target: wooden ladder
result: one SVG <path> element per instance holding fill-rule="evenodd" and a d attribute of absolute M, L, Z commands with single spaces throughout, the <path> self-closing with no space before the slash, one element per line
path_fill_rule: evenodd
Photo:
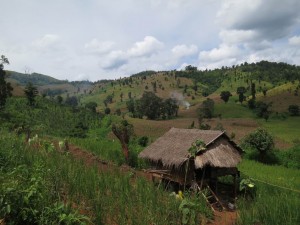
<path fill-rule="evenodd" d="M 225 209 L 225 208 L 217 196 L 212 190 L 209 185 L 205 185 L 205 187 L 208 191 L 207 195 L 206 195 L 202 192 L 201 192 L 205 199 L 207 203 L 208 204 L 209 204 L 213 211 L 215 211 L 214 206 L 218 207 L 220 211 L 226 210 Z"/>

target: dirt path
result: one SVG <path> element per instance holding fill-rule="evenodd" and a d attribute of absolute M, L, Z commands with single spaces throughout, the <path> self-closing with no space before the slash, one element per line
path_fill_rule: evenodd
<path fill-rule="evenodd" d="M 151 175 L 145 172 L 135 170 L 128 166 L 121 166 L 119 167 L 111 163 L 106 162 L 102 160 L 98 157 L 92 153 L 85 150 L 81 149 L 75 145 L 69 144 L 69 151 L 72 155 L 75 158 L 84 162 L 87 166 L 91 166 L 95 165 L 98 167 L 99 171 L 114 171 L 118 170 L 122 172 L 134 172 L 136 176 L 141 177 L 143 177 L 150 181 L 152 181 L 152 179 Z M 208 223 L 208 225 L 234 225 L 237 217 L 237 213 L 235 212 L 225 211 L 219 212 L 217 209 L 214 214 L 214 221 Z"/>
<path fill-rule="evenodd" d="M 237 213 L 235 212 L 226 211 L 218 212 L 220 211 L 215 211 L 214 216 L 214 221 L 207 224 L 210 225 L 234 225 L 236 221 L 237 217 Z"/>

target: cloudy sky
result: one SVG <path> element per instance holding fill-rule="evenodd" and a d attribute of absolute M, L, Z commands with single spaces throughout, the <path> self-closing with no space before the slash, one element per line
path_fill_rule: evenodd
<path fill-rule="evenodd" d="M 87 79 L 93 81 L 103 79 L 112 79 L 126 76 L 145 70 L 162 70 L 181 69 L 190 64 L 202 69 L 235 65 L 244 62 L 254 62 L 262 60 L 279 61 L 300 65 L 300 0 L 142 0 L 0 0 L 0 55 L 5 55 L 11 62 L 5 69 L 21 72 L 36 72 L 50 75 L 59 79 L 78 80 Z"/>

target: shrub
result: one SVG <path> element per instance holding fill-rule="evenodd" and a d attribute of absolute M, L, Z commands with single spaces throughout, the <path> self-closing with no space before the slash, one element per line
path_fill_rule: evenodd
<path fill-rule="evenodd" d="M 299 116 L 299 106 L 297 105 L 289 105 L 288 110 L 291 116 Z"/>
<path fill-rule="evenodd" d="M 272 136 L 266 130 L 262 128 L 258 128 L 258 129 L 251 133 L 247 135 L 244 139 L 242 143 L 247 149 L 248 146 L 248 148 L 257 150 L 260 154 L 260 159 L 263 163 L 264 162 L 266 155 L 266 153 L 273 149 L 274 145 L 274 141 Z"/>

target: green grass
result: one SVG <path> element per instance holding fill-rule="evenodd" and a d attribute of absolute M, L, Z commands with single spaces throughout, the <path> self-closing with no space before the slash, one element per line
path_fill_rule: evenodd
<path fill-rule="evenodd" d="M 291 143 L 295 140 L 299 140 L 300 138 L 299 136 L 300 132 L 300 117 L 289 117 L 283 120 L 277 119 L 271 119 L 266 122 L 264 120 L 260 120 L 261 122 L 260 124 L 273 134 L 273 135 L 278 137 L 286 141 Z"/>
<path fill-rule="evenodd" d="M 239 165 L 239 170 L 244 174 L 255 179 L 261 180 L 265 182 L 272 183 L 272 184 L 288 188 L 300 190 L 300 170 L 295 169 L 291 169 L 281 166 L 273 166 L 267 165 L 257 162 L 251 160 L 243 159 L 243 160 Z"/>
<path fill-rule="evenodd" d="M 147 181 L 141 177 L 136 177 L 134 172 L 121 172 L 118 168 L 107 171 L 100 171 L 95 167 L 88 167 L 81 162 L 75 160 L 67 154 L 62 154 L 55 151 L 51 152 L 46 152 L 38 148 L 31 149 L 27 147 L 16 137 L 2 131 L 0 138 L 1 149 L 0 156 L 0 174 L 8 167 L 16 167 L 20 165 L 30 167 L 37 164 L 42 165 L 40 172 L 43 180 L 51 189 L 44 190 L 47 194 L 47 200 L 57 198 L 63 201 L 69 202 L 73 209 L 76 209 L 85 215 L 88 216 L 93 224 L 155 224 L 159 225 L 172 224 L 181 224 L 182 215 L 179 209 L 180 202 L 161 189 L 157 189 L 152 183 Z M 43 210 L 44 205 L 43 203 L 44 199 L 39 199 L 38 204 L 42 208 L 36 208 L 34 204 L 24 211 L 22 215 L 25 222 L 32 213 L 38 210 Z M 0 214 L 1 218 L 6 218 L 10 225 L 15 222 L 13 217 L 10 218 L 10 210 L 6 206 L 0 205 L 0 212 L 4 212 L 4 214 Z M 212 214 L 206 209 L 204 200 L 202 209 L 197 211 L 198 217 L 210 216 Z M 13 206 L 14 211 L 22 210 L 22 205 L 11 196 L 9 199 L 14 200 Z M 58 221 L 49 219 L 46 224 L 58 224 Z M 73 223 L 66 221 L 66 224 L 80 224 L 73 222 Z M 17 181 L 17 177 L 12 177 L 13 181 Z M 36 189 L 34 193 L 28 193 L 32 196 L 36 194 Z M 51 208 L 50 213 L 57 208 Z M 71 214 L 73 220 L 76 214 Z M 23 198 L 22 193 L 16 192 Z M 0 182 L 1 189 L 4 182 Z M 34 219 L 30 224 L 35 223 Z M 64 214 L 63 216 L 68 216 L 68 214 Z M 82 224 L 91 224 L 82 222 Z"/>
<path fill-rule="evenodd" d="M 255 116 L 252 111 L 251 112 L 244 102 L 244 106 L 243 106 L 238 103 L 236 103 L 232 100 L 225 104 L 224 102 L 217 104 L 215 104 L 215 110 L 214 114 L 216 115 L 221 114 L 222 116 L 222 118 L 254 118 Z"/>
<path fill-rule="evenodd" d="M 256 186 L 256 194 L 253 199 L 240 197 L 238 201 L 239 213 L 238 224 L 245 225 L 261 224 L 268 225 L 279 225 L 281 224 L 298 225 L 300 221 L 300 215 L 299 211 L 300 203 L 300 171 L 298 170 L 285 168 L 281 166 L 270 166 L 247 160 L 243 160 L 239 167 L 240 171 L 242 172 L 242 176 L 248 176 L 254 179 Z"/>

